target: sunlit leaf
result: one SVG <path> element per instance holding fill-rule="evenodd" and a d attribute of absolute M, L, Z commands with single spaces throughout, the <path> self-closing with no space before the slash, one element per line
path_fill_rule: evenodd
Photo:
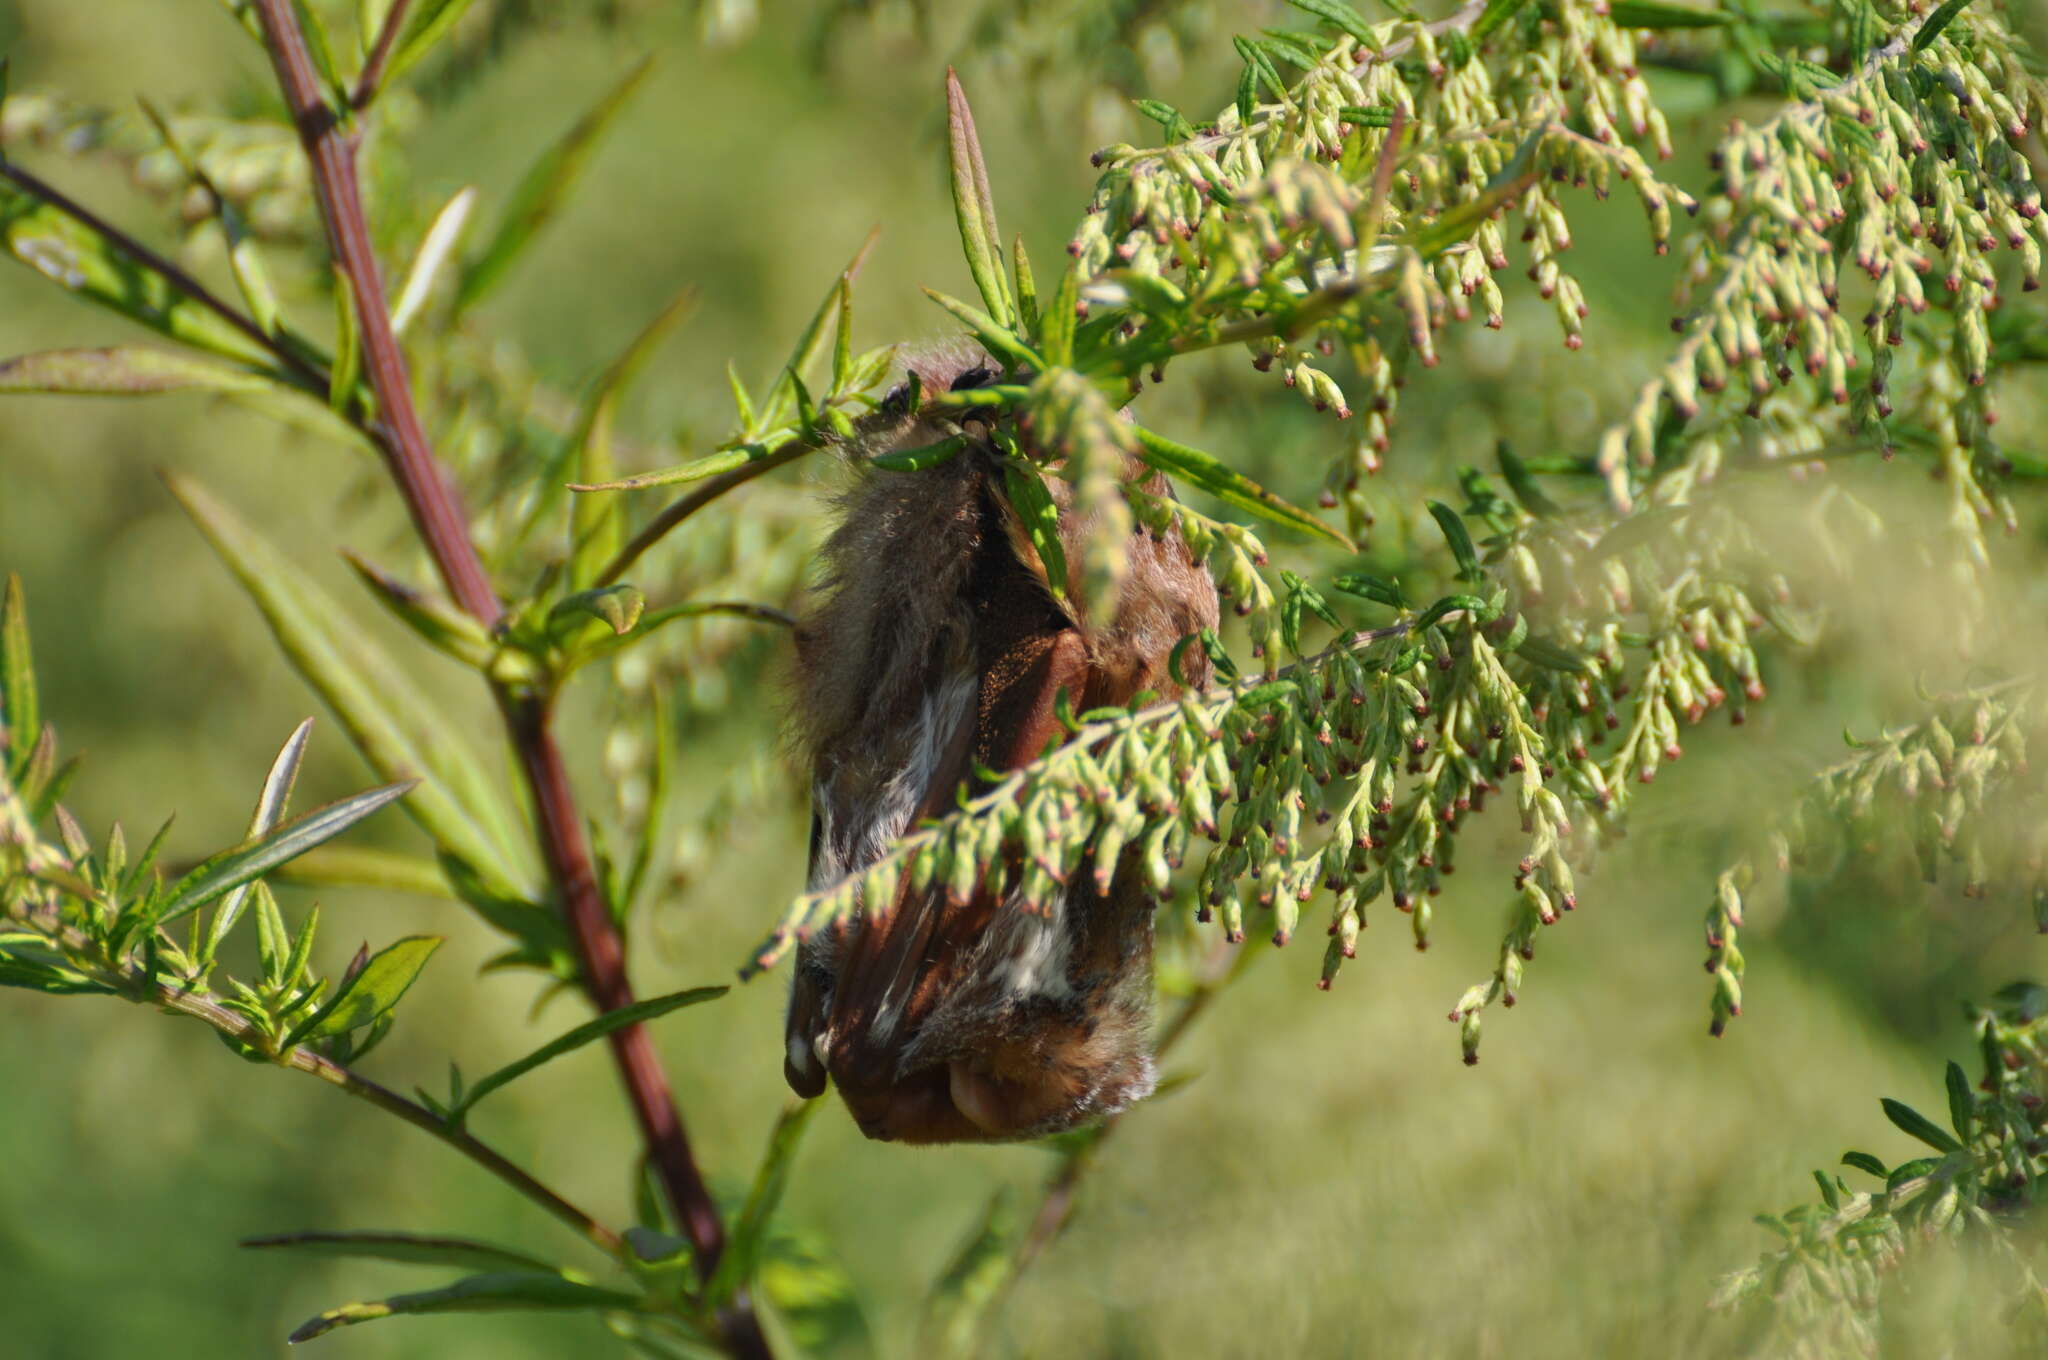
<path fill-rule="evenodd" d="M 284 819 L 289 801 L 312 729 L 313 719 L 307 718 L 295 729 L 277 755 L 261 789 L 249 824 L 247 839 L 255 840 L 273 832 Z M 249 884 L 231 890 L 222 900 L 210 924 L 201 957 L 202 965 L 210 962 L 239 917 L 249 892 Z"/>
<path fill-rule="evenodd" d="M 552 1271 L 550 1263 L 514 1250 L 465 1238 L 428 1236 L 399 1232 L 302 1232 L 251 1237 L 238 1244 L 251 1249 L 287 1249 L 303 1254 L 479 1270 Z"/>
<path fill-rule="evenodd" d="M 306 850 L 323 843 L 412 790 L 412 780 L 367 791 L 308 812 L 264 835 L 208 859 L 170 887 L 157 912 L 157 923 L 165 925 L 255 879 Z"/>
<path fill-rule="evenodd" d="M 1144 427 L 1134 427 L 1141 458 L 1149 465 L 1242 511 L 1315 535 L 1355 553 L 1356 548 L 1349 538 L 1308 512 L 1285 501 L 1206 452 L 1174 442 Z"/>
<path fill-rule="evenodd" d="M 372 1023 L 395 1008 L 443 940 L 437 936 L 404 937 L 371 957 L 363 967 L 286 1037 L 285 1048 L 311 1040 L 341 1035 Z"/>
<path fill-rule="evenodd" d="M 1008 328 L 1016 323 L 1017 311 L 1005 277 L 1000 251 L 1000 238 L 986 167 L 969 103 L 954 71 L 949 66 L 945 85 L 948 113 L 949 156 L 953 201 L 960 235 L 970 271 L 989 313 L 997 325 Z"/>
<path fill-rule="evenodd" d="M 18 781 L 26 770 L 42 730 L 39 695 L 34 669 L 24 594 L 19 576 L 10 572 L 6 581 L 4 597 L 0 597 L 0 720 L 6 726 L 8 760 L 4 768 Z"/>

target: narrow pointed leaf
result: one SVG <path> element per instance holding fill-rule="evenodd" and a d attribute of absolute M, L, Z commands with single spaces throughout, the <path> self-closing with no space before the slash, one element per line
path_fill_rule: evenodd
<path fill-rule="evenodd" d="M 1286 0 L 1291 6 L 1315 16 L 1371 48 L 1378 49 L 1376 38 L 1362 15 L 1344 0 Z"/>
<path fill-rule="evenodd" d="M 612 481 L 615 468 L 612 445 L 618 403 L 660 344 L 696 305 L 696 289 L 685 288 L 639 334 L 602 377 L 586 401 L 573 438 L 576 482 L 584 486 Z M 582 497 L 575 500 L 572 515 L 571 585 L 578 589 L 589 585 L 617 553 L 623 539 L 624 506 L 614 497 Z"/>
<path fill-rule="evenodd" d="M 880 235 L 877 228 L 872 230 L 854 256 L 836 279 L 801 334 L 761 406 L 761 428 L 772 429 L 787 424 L 796 406 L 796 384 L 815 364 L 824 352 L 830 321 L 839 314 L 842 298 L 848 293 Z"/>
<path fill-rule="evenodd" d="M 1017 460 L 1006 460 L 1003 465 L 1007 497 L 1045 568 L 1046 584 L 1056 598 L 1066 599 L 1069 574 L 1064 548 L 1058 532 L 1058 508 L 1036 466 Z"/>
<path fill-rule="evenodd" d="M 45 351 L 0 361 L 0 394 L 135 396 L 199 390 L 223 393 L 266 392 L 284 396 L 296 391 L 251 369 L 195 354 L 140 345 L 103 348 Z"/>
<path fill-rule="evenodd" d="M 1968 1078 L 1959 1064 L 1950 1060 L 1944 1074 L 1952 1126 L 1958 1138 L 1965 1141 L 1970 1138 L 1975 1106 L 1975 1102 Z"/>
<path fill-rule="evenodd" d="M 722 1305 L 753 1280 L 760 1267 L 770 1225 L 784 1193 L 803 1134 L 812 1116 L 827 1102 L 807 1099 L 786 1107 L 778 1119 L 741 1211 L 732 1227 L 707 1294 L 714 1307 Z"/>
<path fill-rule="evenodd" d="M 598 620 L 610 627 L 615 635 L 623 635 L 632 629 L 644 612 L 645 596 L 637 587 L 624 584 L 579 592 L 560 601 L 551 609 L 548 620 L 551 631 L 562 632 L 577 623 L 590 619 Z"/>
<path fill-rule="evenodd" d="M 0 174 L 0 244 L 17 259 L 65 289 L 183 343 L 264 368 L 272 367 L 272 357 L 262 342 L 186 292 L 182 282 L 136 254 L 94 224 L 31 193 L 19 180 Z"/>
<path fill-rule="evenodd" d="M 1945 1153 L 1963 1152 L 1963 1145 L 1954 1137 L 1911 1107 L 1891 1098 L 1883 1098 L 1880 1103 L 1886 1115 L 1895 1126 L 1915 1138 Z"/>
<path fill-rule="evenodd" d="M 288 1048 L 309 1040 L 338 1035 L 370 1024 L 391 1011 L 416 979 L 443 939 L 436 936 L 406 936 L 376 954 L 323 1005 L 291 1032 L 284 1044 Z"/>
<path fill-rule="evenodd" d="M 1931 45 L 1940 34 L 1949 26 L 1970 0 L 1947 0 L 1933 13 L 1914 36 L 1911 50 L 1918 52 Z"/>
<path fill-rule="evenodd" d="M 1458 566 L 1458 576 L 1469 583 L 1477 585 L 1483 581 L 1483 574 L 1473 542 L 1463 520 L 1454 510 L 1440 502 L 1432 500 L 1427 503 L 1429 511 L 1447 540 Z"/>
<path fill-rule="evenodd" d="M 248 839 L 255 840 L 271 833 L 282 823 L 312 729 L 313 720 L 309 718 L 301 722 L 278 753 L 261 789 L 248 830 Z M 202 959 L 209 963 L 241 914 L 251 886 L 246 884 L 232 890 L 222 899 L 209 928 Z"/>
<path fill-rule="evenodd" d="M 344 549 L 343 556 L 381 605 L 436 649 L 473 667 L 486 667 L 497 654 L 497 645 L 481 622 L 444 599 L 421 592 L 393 578 L 354 553 Z"/>
<path fill-rule="evenodd" d="M 521 1058 L 477 1080 L 458 1103 L 451 1106 L 451 1118 L 459 1123 L 465 1114 L 488 1095 L 542 1065 L 627 1026 L 649 1021 L 679 1009 L 722 997 L 730 989 L 725 986 L 710 986 L 686 990 L 650 999 L 599 1016 L 571 1030 Z"/>
<path fill-rule="evenodd" d="M 1043 317 L 1041 336 L 1042 347 L 1048 364 L 1054 367 L 1072 367 L 1075 363 L 1075 342 L 1079 313 L 1079 288 L 1078 263 L 1070 261 Z"/>
<path fill-rule="evenodd" d="M 408 781 L 369 790 L 309 812 L 267 834 L 208 859 L 170 887 L 157 913 L 157 923 L 165 925 L 249 882 L 308 849 L 325 842 L 411 790 L 415 783 Z"/>
<path fill-rule="evenodd" d="M 719 475 L 768 458 L 776 451 L 765 444 L 754 443 L 712 454 L 675 467 L 601 483 L 571 483 L 568 489 L 580 493 L 637 490 L 696 481 Z"/>
<path fill-rule="evenodd" d="M 331 844 L 306 853 L 273 871 L 271 877 L 282 882 L 315 887 L 362 887 L 403 892 L 446 900 L 456 900 L 456 895 L 438 864 L 420 856 L 370 847 Z"/>
<path fill-rule="evenodd" d="M 145 114 L 192 183 L 208 195 L 226 242 L 228 264 L 240 293 L 258 327 L 269 335 L 278 334 L 279 305 L 258 245 L 234 202 L 221 192 L 192 153 L 176 135 L 169 121 L 146 99 L 141 102 Z"/>
<path fill-rule="evenodd" d="M 1275 495 L 1207 453 L 1172 441 L 1143 427 L 1134 427 L 1141 458 L 1150 466 L 1211 495 L 1226 504 L 1268 520 L 1318 536 L 1354 552 L 1357 548 L 1348 538 L 1313 515 Z"/>
<path fill-rule="evenodd" d="M 42 730 L 38 689 L 34 673 L 24 594 L 19 576 L 10 572 L 6 581 L 4 598 L 0 598 L 0 720 L 6 724 L 8 760 L 0 768 L 12 773 L 17 780 L 27 768 Z"/>
<path fill-rule="evenodd" d="M 987 314 L 945 294 L 926 287 L 925 294 L 968 326 L 989 353 L 1008 367 L 1036 372 L 1045 369 L 1047 365 L 1026 343 L 1006 326 Z"/>
<path fill-rule="evenodd" d="M 1654 30 L 1723 26 L 1742 23 L 1740 14 L 1647 0 L 1611 0 L 1610 17 L 1618 27 Z"/>
<path fill-rule="evenodd" d="M 306 1341 L 342 1327 L 396 1315 L 506 1311 L 629 1310 L 640 1304 L 638 1296 L 573 1282 L 555 1273 L 529 1272 L 496 1272 L 473 1276 L 441 1289 L 394 1296 L 380 1301 L 347 1304 L 320 1314 L 294 1331 L 288 1339 L 294 1343 Z"/>
<path fill-rule="evenodd" d="M 478 261 L 464 273 L 457 293 L 456 310 L 465 310 L 493 291 L 567 200 L 600 140 L 651 69 L 651 59 L 643 59 L 530 168 L 507 206 L 500 225 Z"/>
<path fill-rule="evenodd" d="M 291 560 L 194 483 L 166 473 L 167 484 L 256 603 L 295 670 L 323 698 L 373 769 L 386 779 L 419 778 L 422 784 L 402 806 L 444 851 L 471 866 L 503 898 L 533 901 L 538 893 L 539 872 L 500 780 L 494 782 L 416 687 Z"/>
<path fill-rule="evenodd" d="M 1530 4 L 1533 0 L 1488 0 L 1487 6 L 1471 30 L 1471 40 L 1475 43 L 1480 42 Z"/>
<path fill-rule="evenodd" d="M 470 1239 L 421 1235 L 399 1232 L 302 1232 L 251 1237 L 240 1242 L 241 1247 L 256 1249 L 287 1249 L 304 1254 L 489 1271 L 505 1270 L 551 1272 L 555 1269 L 550 1263 L 511 1249 Z"/>
<path fill-rule="evenodd" d="M 1016 312 L 1000 258 L 1000 237 L 984 161 L 971 109 L 955 72 L 949 66 L 946 78 L 950 167 L 954 208 L 968 267 L 989 312 L 999 326 L 1008 327 L 1015 323 Z"/>
<path fill-rule="evenodd" d="M 392 310 L 391 321 L 394 334 L 402 336 L 425 307 L 438 283 L 455 257 L 468 226 L 478 197 L 474 186 L 459 190 L 440 211 L 423 239 Z"/>
<path fill-rule="evenodd" d="M 388 85 L 419 60 L 446 34 L 468 9 L 473 0 L 418 0 L 393 48 L 392 56 L 386 70 L 384 85 Z"/>

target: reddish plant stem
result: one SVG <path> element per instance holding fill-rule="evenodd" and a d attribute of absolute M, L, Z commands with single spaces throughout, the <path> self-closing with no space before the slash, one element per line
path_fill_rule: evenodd
<path fill-rule="evenodd" d="M 429 446 L 413 399 L 405 359 L 393 332 L 365 215 L 355 161 L 355 141 L 325 97 L 291 0 L 257 0 L 268 50 L 310 163 L 337 270 L 352 292 L 369 381 L 377 399 L 380 417 L 371 427 L 422 538 L 451 596 L 467 612 L 488 624 L 498 622 L 502 608 L 468 530 L 467 514 Z M 633 1004 L 621 940 L 602 899 L 565 764 L 550 731 L 549 698 L 497 684 L 495 693 L 535 804 L 541 844 L 578 954 L 585 990 L 600 1011 L 612 1011 Z M 708 1283 L 724 1246 L 722 1221 L 694 1160 L 664 1071 L 643 1025 L 616 1030 L 608 1039 L 653 1166 L 678 1222 L 693 1245 L 698 1275 Z M 773 1356 L 743 1291 L 718 1319 L 725 1343 L 739 1357 Z"/>
<path fill-rule="evenodd" d="M 366 62 L 350 98 L 351 107 L 359 111 L 368 107 L 380 90 L 396 45 L 397 38 L 405 23 L 411 0 L 394 0 L 373 43 Z"/>

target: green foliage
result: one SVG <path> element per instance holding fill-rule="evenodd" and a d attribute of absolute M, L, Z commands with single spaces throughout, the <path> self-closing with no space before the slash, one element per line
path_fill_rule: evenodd
<path fill-rule="evenodd" d="M 1491 801 L 1514 803 L 1518 839 L 1492 875 L 1506 919 L 1493 968 L 1449 1006 L 1469 1064 L 1491 1004 L 1514 1005 L 1543 930 L 1579 905 L 1579 871 L 1706 715 L 1762 700 L 1764 666 L 1820 633 L 1823 572 L 1796 560 L 1742 488 L 1787 489 L 1786 465 L 1901 457 L 1938 475 L 1961 598 L 1993 575 L 1986 521 L 2014 528 L 2047 460 L 1996 431 L 1998 380 L 2048 359 L 2036 289 L 2047 234 L 2038 153 L 2048 87 L 1997 3 L 1832 0 L 1763 13 L 1753 5 L 1474 0 L 1427 19 L 1406 3 L 1231 7 L 1238 33 L 1205 32 L 1213 4 L 990 5 L 968 16 L 963 61 L 994 48 L 1026 74 L 1027 99 L 1074 78 L 1138 95 L 1133 33 L 1233 63 L 1201 112 L 1134 98 L 1158 145 L 1109 145 L 1055 281 L 1000 226 L 992 170 L 959 76 L 943 83 L 951 210 L 977 303 L 925 291 L 1004 370 L 985 387 L 909 395 L 945 437 L 877 460 L 882 475 L 914 475 L 961 451 L 969 417 L 999 441 L 1009 497 L 1057 589 L 1114 599 L 1132 526 L 1179 532 L 1234 607 L 1230 626 L 1198 638 L 1219 680 L 1176 701 L 1074 715 L 1064 744 L 907 835 L 862 874 L 791 902 L 748 971 L 911 879 L 1036 907 L 1079 872 L 1107 879 L 1128 857 L 1162 907 L 1165 1051 L 1268 939 L 1287 946 L 1307 914 L 1328 924 L 1318 981 L 1330 987 L 1382 900 L 1426 949 L 1447 874 L 1493 849 L 1467 837 Z M 382 649 L 279 543 L 305 527 L 238 512 L 179 472 L 166 483 L 383 786 L 291 818 L 307 726 L 275 758 L 242 840 L 172 878 L 114 829 L 97 848 L 71 814 L 14 580 L 0 612 L 0 985 L 125 998 L 201 1019 L 240 1057 L 314 1074 L 433 1135 L 575 1230 L 604 1257 L 601 1277 L 519 1248 L 406 1232 L 290 1234 L 249 1243 L 464 1272 L 441 1287 L 328 1309 L 291 1339 L 396 1315 L 507 1310 L 587 1312 L 642 1355 L 866 1350 L 874 1338 L 848 1271 L 778 1215 L 814 1104 L 784 1110 L 738 1203 L 706 1191 L 641 1025 L 725 995 L 711 986 L 635 1001 L 623 965 L 650 885 L 700 873 L 727 830 L 794 799 L 770 754 L 699 781 L 687 838 L 669 836 L 674 749 L 761 688 L 757 623 L 789 624 L 816 504 L 770 473 L 850 442 L 898 364 L 896 345 L 856 347 L 852 294 L 871 241 L 841 270 L 765 385 L 727 368 L 733 419 L 721 433 L 636 434 L 628 395 L 697 301 L 679 293 L 598 373 L 561 391 L 537 380 L 491 326 L 499 291 L 569 207 L 650 68 L 643 60 L 594 93 L 499 203 L 468 187 L 432 207 L 408 183 L 409 137 L 495 55 L 550 20 L 527 0 L 228 0 L 280 73 L 286 104 L 117 116 L 33 92 L 0 106 L 5 147 L 108 159 L 183 215 L 185 246 L 218 250 L 230 295 L 15 162 L 0 158 L 0 240 L 34 272 L 157 338 L 0 361 L 0 394 L 218 396 L 383 459 L 431 561 L 347 561 L 376 604 L 467 678 L 504 724 L 504 749 L 478 752 L 416 682 L 417 656 Z M 1724 1293 L 1771 1304 L 1757 1325 L 1794 1352 L 1873 1351 L 1883 1336 L 1882 1275 L 1948 1238 L 1983 1238 L 2015 1272 L 2018 1329 L 2041 1325 L 2041 1289 L 2020 1231 L 2041 1172 L 2041 996 L 2018 988 L 1974 1016 L 1987 1070 L 1978 1093 L 1949 1065 L 1949 1127 L 1887 1099 L 1891 1123 L 1935 1152 L 1893 1168 L 1854 1152 L 1881 1192 L 1818 1176 L 1824 1206 L 1765 1221 L 1785 1243 Z M 1617 182 L 1634 194 L 1654 255 L 1678 245 L 1682 299 L 1666 351 L 1616 360 L 1634 394 L 1564 449 L 1496 447 L 1498 477 L 1446 460 L 1384 491 L 1372 479 L 1414 418 L 1402 394 L 1467 351 L 1459 329 L 1546 312 L 1572 351 L 1597 338 L 1573 240 Z M 2018 883 L 2047 929 L 2038 790 L 2025 768 L 2032 676 L 1999 674 L 1824 769 L 1779 839 L 1817 883 L 1835 861 L 1889 845 L 1932 880 L 1959 864 L 1966 896 Z M 357 1074 L 440 941 L 413 934 L 323 973 L 316 907 L 291 928 L 273 880 L 426 890 L 460 902 L 509 945 L 492 963 L 582 991 L 599 1014 L 483 1078 L 413 1102 Z M 486 1094 L 606 1038 L 649 1137 L 638 1222 L 616 1231 L 473 1137 L 467 1118 Z M 1194 354 L 1237 351 L 1328 421 L 1314 511 L 1267 488 L 1290 469 L 1212 438 L 1200 449 L 1124 407 Z M 1058 1166 L 1029 1225 L 999 1198 L 931 1293 L 923 1340 L 934 1353 L 980 1352 L 1019 1276 L 1061 1231 L 1107 1128 L 1051 1145 Z M 579 808 L 551 724 L 571 679 L 603 674 L 609 804 Z M 1706 919 L 1713 1033 L 1742 1011 L 1748 858 L 1722 872 Z M 1696 192 L 1665 176 L 1679 93 L 1735 118 Z M 1797 524 L 1825 543 L 1882 534 L 1884 517 L 1845 491 L 1809 496 Z M 391 801 L 426 840 L 413 852 L 328 844 Z M 1062 499 L 1095 527 L 1070 565 L 1056 525 Z M 357 251 L 410 262 L 394 300 Z M 713 37 L 744 31 L 743 7 L 705 7 Z M 1167 476 L 1185 501 L 1127 479 L 1137 464 Z M 1196 969 L 1194 938 L 1213 938 L 1231 962 Z M 630 493 L 678 487 L 659 509 Z"/>

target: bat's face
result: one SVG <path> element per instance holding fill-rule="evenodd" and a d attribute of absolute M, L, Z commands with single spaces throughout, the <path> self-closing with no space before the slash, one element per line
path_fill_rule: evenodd
<path fill-rule="evenodd" d="M 865 469 L 824 552 L 827 573 L 798 630 L 794 718 L 813 765 L 814 794 L 809 883 L 821 888 L 871 864 L 921 818 L 943 815 L 976 768 L 1001 772 L 1031 762 L 1061 730 L 1055 706 L 1062 690 L 1075 711 L 1124 703 L 1140 691 L 1175 692 L 1166 661 L 1177 641 L 1217 620 L 1214 584 L 1176 536 L 1133 532 L 1129 573 L 1112 619 L 1089 620 L 1054 598 L 1033 555 L 1026 561 L 993 452 L 975 447 L 939 467 L 913 474 Z M 855 916 L 806 940 L 799 950 L 788 1021 L 785 1075 L 799 1095 L 817 1096 L 830 1077 L 868 1137 L 909 1142 L 989 1141 L 1045 1135 L 1108 1115 L 1149 1094 L 1155 1081 L 1150 1049 L 1152 901 L 1122 863 L 1103 878 L 1082 871 L 1037 910 L 979 887 L 964 898 L 904 886 L 892 902 L 864 902 Z M 865 455 L 936 442 L 946 432 L 897 403 L 870 422 Z M 924 391 L 973 386 L 992 378 L 984 355 L 921 369 Z M 1205 680 L 1198 647 L 1183 656 L 1191 681 Z M 1061 534 L 1079 536 L 1063 508 Z"/>

